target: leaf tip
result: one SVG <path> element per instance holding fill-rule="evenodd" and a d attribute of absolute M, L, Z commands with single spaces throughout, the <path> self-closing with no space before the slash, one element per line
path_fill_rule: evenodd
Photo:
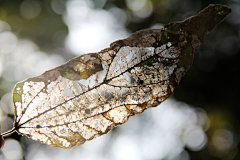
<path fill-rule="evenodd" d="M 231 13 L 232 11 L 233 10 L 229 7 L 225 5 L 217 4 L 215 6 L 214 4 L 215 10 L 215 11 L 218 15 L 222 15 L 225 16 Z"/>

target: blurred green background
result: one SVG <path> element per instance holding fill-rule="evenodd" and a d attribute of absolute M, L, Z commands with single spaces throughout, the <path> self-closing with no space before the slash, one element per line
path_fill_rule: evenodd
<path fill-rule="evenodd" d="M 230 6 L 233 11 L 229 16 L 206 37 L 203 45 L 196 55 L 193 65 L 181 82 L 174 95 L 167 102 L 160 106 L 144 113 L 130 118 L 129 122 L 120 127 L 116 128 L 107 135 L 70 150 L 65 150 L 46 146 L 15 133 L 5 138 L 5 146 L 0 152 L 0 160 L 17 159 L 33 160 L 38 159 L 156 159 L 167 159 L 222 160 L 240 159 L 239 149 L 240 127 L 239 113 L 240 109 L 240 59 L 240 0 L 110 0 L 0 0 L 0 120 L 2 132 L 11 129 L 14 117 L 11 96 L 14 84 L 27 78 L 39 75 L 46 70 L 57 66 L 80 54 L 100 51 L 102 49 L 108 47 L 110 43 L 118 39 L 125 38 L 135 31 L 147 28 L 159 28 L 168 23 L 176 21 L 181 21 L 197 13 L 210 4 L 222 4 Z"/>

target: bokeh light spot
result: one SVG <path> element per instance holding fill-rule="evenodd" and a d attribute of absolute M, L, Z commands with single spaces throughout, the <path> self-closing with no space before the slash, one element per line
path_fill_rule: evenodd
<path fill-rule="evenodd" d="M 134 15 L 140 18 L 146 18 L 150 16 L 153 10 L 153 7 L 151 2 L 149 1 L 147 1 L 146 6 L 145 4 L 143 8 L 142 6 L 142 8 L 138 10 L 134 10 L 133 13 Z"/>
<path fill-rule="evenodd" d="M 17 43 L 17 38 L 12 32 L 6 31 L 1 33 L 0 34 L 0 54 L 7 54 L 11 52 L 13 50 L 14 50 L 15 47 Z"/>
<path fill-rule="evenodd" d="M 6 31 L 10 31 L 11 29 L 10 25 L 9 24 L 5 22 L 0 20 L 0 32 Z"/>
<path fill-rule="evenodd" d="M 114 10 L 107 11 L 102 9 L 96 10 L 92 9 L 93 4 L 88 1 L 82 0 L 84 1 L 67 1 L 67 11 L 64 16 L 64 20 L 67 25 L 69 29 L 69 33 L 66 39 L 66 45 L 70 51 L 77 55 L 85 53 L 95 52 L 99 51 L 107 46 L 112 42 L 117 39 L 124 38 L 128 35 L 124 28 L 124 24 L 126 20 L 121 21 L 117 21 L 117 20 L 111 12 Z M 121 10 L 117 11 L 117 12 L 121 12 Z M 123 14 L 123 18 L 125 17 Z"/>
<path fill-rule="evenodd" d="M 135 11 L 142 9 L 145 5 L 147 0 L 126 0 L 127 7 L 132 10 Z"/>
<path fill-rule="evenodd" d="M 63 14 L 63 13 L 65 10 L 66 9 L 65 4 L 66 1 L 64 0 L 52 0 L 51 3 L 51 7 L 54 12 L 58 14 Z"/>
<path fill-rule="evenodd" d="M 111 148 L 112 152 L 114 157 L 118 157 L 119 160 L 137 160 L 141 159 L 141 154 L 139 150 L 139 148 L 136 142 L 136 140 L 135 138 L 128 135 L 121 135 L 116 139 L 114 144 Z"/>
<path fill-rule="evenodd" d="M 7 159 L 12 160 L 21 159 L 23 156 L 22 148 L 20 144 L 17 140 L 9 138 L 10 139 L 6 139 L 5 142 L 5 144 L 2 150 L 2 152 Z"/>
<path fill-rule="evenodd" d="M 233 135 L 230 131 L 224 129 L 220 129 L 215 131 L 212 137 L 212 142 L 214 146 L 214 147 L 218 153 L 216 154 L 227 154 L 231 148 L 233 144 L 234 140 Z"/>
<path fill-rule="evenodd" d="M 31 0 L 25 0 L 25 2 L 24 0 L 20 6 L 20 12 L 21 16 L 27 19 L 31 19 L 37 17 L 41 11 L 41 8 L 37 1 L 33 0 L 29 1 Z"/>
<path fill-rule="evenodd" d="M 201 129 L 203 128 L 198 127 L 194 127 L 192 128 L 186 133 L 184 138 L 186 145 L 190 150 L 197 151 L 201 150 L 206 144 L 207 141 L 206 136 L 203 130 Z"/>

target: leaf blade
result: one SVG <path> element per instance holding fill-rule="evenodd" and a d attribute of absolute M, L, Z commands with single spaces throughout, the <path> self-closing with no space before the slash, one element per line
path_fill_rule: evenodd
<path fill-rule="evenodd" d="M 14 125 L 18 133 L 23 134 L 48 145 L 57 147 L 68 148 L 85 143 L 85 141 L 90 140 L 107 133 L 114 127 L 126 123 L 129 117 L 140 113 L 149 108 L 155 107 L 161 103 L 167 98 L 172 95 L 186 72 L 190 67 L 192 63 L 194 55 L 200 47 L 203 42 L 204 36 L 222 20 L 226 16 L 229 11 L 223 6 L 209 6 L 197 15 L 180 23 L 172 23 L 166 26 L 162 29 L 148 29 L 137 32 L 133 34 L 128 38 L 114 42 L 109 47 L 97 53 L 86 54 L 75 58 L 60 66 L 45 72 L 39 76 L 27 79 L 17 84 L 13 91 L 13 100 L 16 116 Z M 202 24 L 196 28 L 197 21 L 201 22 L 204 15 L 207 20 Z M 209 20 L 216 20 L 209 27 L 209 21 Z"/>

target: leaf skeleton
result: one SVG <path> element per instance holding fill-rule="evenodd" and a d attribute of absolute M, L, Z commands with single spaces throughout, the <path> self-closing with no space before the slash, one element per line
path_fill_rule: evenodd
<path fill-rule="evenodd" d="M 196 15 L 189 18 L 181 22 L 170 23 L 159 29 L 146 29 L 138 31 L 127 38 L 113 42 L 108 48 L 104 49 L 97 53 L 91 53 L 82 55 L 72 59 L 66 63 L 53 69 L 47 71 L 36 77 L 29 78 L 16 84 L 13 90 L 13 101 L 15 113 L 14 129 L 1 134 L 1 137 L 15 132 L 54 147 L 69 148 L 83 144 L 88 141 L 107 133 L 114 127 L 122 124 L 126 122 L 130 116 L 141 113 L 148 108 L 156 107 L 173 94 L 183 77 L 192 64 L 194 56 L 204 41 L 204 37 L 226 17 L 232 11 L 229 7 L 222 5 L 210 5 Z"/>

